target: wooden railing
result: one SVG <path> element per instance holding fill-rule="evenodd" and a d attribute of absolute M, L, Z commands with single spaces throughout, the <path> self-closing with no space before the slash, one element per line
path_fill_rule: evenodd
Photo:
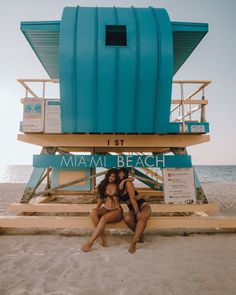
<path fill-rule="evenodd" d="M 25 89 L 25 96 L 24 98 L 50 98 L 46 96 L 46 86 L 50 83 L 58 84 L 60 80 L 56 79 L 19 79 L 17 80 Z M 37 90 L 31 88 L 34 88 L 28 84 L 31 83 L 35 83 L 33 84 L 40 87 L 37 91 L 41 93 L 40 94 L 36 94 L 36 91 Z M 58 99 L 59 98 L 59 94 L 58 97 L 53 97 Z M 32 96 L 30 97 L 29 97 L 29 93 Z"/>
<path fill-rule="evenodd" d="M 208 100 L 205 99 L 205 89 L 212 81 L 194 80 L 177 80 L 172 83 L 177 84 L 180 86 L 180 99 L 171 99 L 171 104 L 175 106 L 171 107 L 170 118 L 171 122 L 180 122 L 191 121 L 206 122 L 205 106 L 208 104 Z M 186 86 L 193 86 L 195 89 L 191 91 L 189 95 L 185 95 L 185 90 Z M 196 111 L 200 110 L 200 117 L 195 120 L 192 119 L 192 113 L 193 115 Z M 198 98 L 200 94 L 200 99 Z"/>
<path fill-rule="evenodd" d="M 212 81 L 196 80 L 177 80 L 173 82 L 173 89 L 176 84 L 180 86 L 179 91 L 180 92 L 179 97 L 181 98 L 173 99 L 172 98 L 171 103 L 172 107 L 170 113 L 170 122 L 180 122 L 191 121 L 206 122 L 205 106 L 208 104 L 208 100 L 205 99 L 205 89 Z M 25 89 L 25 98 L 29 98 L 30 94 L 32 96 L 30 98 L 46 98 L 46 86 L 51 83 L 58 84 L 60 80 L 56 79 L 18 79 L 18 81 Z M 185 95 L 186 87 L 190 86 L 194 86 L 196 88 L 187 95 Z M 33 84 L 37 83 L 40 88 L 36 90 L 40 92 L 39 96 L 33 88 L 29 83 Z M 194 119 L 193 120 L 192 116 L 195 112 L 200 111 L 200 118 Z M 59 98 L 59 92 L 57 96 L 53 98 Z M 200 94 L 200 99 L 198 98 Z"/>

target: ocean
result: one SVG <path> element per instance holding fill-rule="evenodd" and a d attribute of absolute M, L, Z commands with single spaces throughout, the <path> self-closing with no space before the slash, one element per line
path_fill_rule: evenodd
<path fill-rule="evenodd" d="M 207 183 L 216 182 L 223 183 L 225 182 L 236 183 L 236 165 L 196 165 L 194 167 L 199 179 L 201 183 Z M 30 177 L 31 173 L 33 169 L 31 165 L 10 165 L 0 170 L 0 183 L 27 183 Z"/>

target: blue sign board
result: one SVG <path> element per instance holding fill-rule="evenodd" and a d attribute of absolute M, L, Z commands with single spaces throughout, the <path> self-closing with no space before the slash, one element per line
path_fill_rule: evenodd
<path fill-rule="evenodd" d="M 156 167 L 161 167 L 159 168 L 168 167 L 177 168 L 179 167 L 188 168 L 192 167 L 191 156 L 187 155 L 34 155 L 33 160 L 33 167 L 43 167 L 66 168 L 95 168 L 99 167 L 110 168 L 114 167 L 118 168 L 127 167 L 147 167 L 151 168 Z"/>

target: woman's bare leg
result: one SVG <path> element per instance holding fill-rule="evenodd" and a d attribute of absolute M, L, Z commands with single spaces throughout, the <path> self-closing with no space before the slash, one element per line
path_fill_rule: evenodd
<path fill-rule="evenodd" d="M 134 233 L 136 228 L 135 215 L 133 211 L 129 211 L 129 212 L 124 218 L 124 220 L 127 226 L 128 226 Z M 138 242 L 141 243 L 145 242 L 144 241 L 144 235 L 142 235 L 139 240 Z"/>
<path fill-rule="evenodd" d="M 90 215 L 92 222 L 95 228 L 96 228 L 98 224 L 100 219 L 98 215 L 98 210 L 94 208 L 94 209 L 91 210 Z M 104 234 L 105 233 L 101 233 L 100 237 L 101 241 L 101 243 L 100 241 L 101 246 L 105 247 L 107 244 L 106 245 L 106 240 Z"/>
<path fill-rule="evenodd" d="M 99 221 L 95 230 L 90 240 L 81 247 L 81 249 L 85 252 L 89 251 L 92 246 L 94 242 L 101 234 L 104 231 L 106 223 L 110 223 L 117 222 L 121 220 L 123 216 L 123 211 L 119 209 L 120 210 L 115 210 L 111 212 L 104 214 Z"/>
<path fill-rule="evenodd" d="M 135 216 L 133 212 L 129 211 L 127 215 L 125 217 L 124 215 L 124 220 L 127 226 L 134 232 L 135 232 L 136 225 L 135 220 Z"/>
<path fill-rule="evenodd" d="M 151 208 L 150 206 L 145 204 L 141 209 L 142 216 L 137 222 L 134 236 L 130 246 L 129 251 L 130 253 L 134 253 L 136 250 L 136 244 L 140 239 L 141 238 L 146 227 L 147 223 L 148 220 L 151 215 Z"/>

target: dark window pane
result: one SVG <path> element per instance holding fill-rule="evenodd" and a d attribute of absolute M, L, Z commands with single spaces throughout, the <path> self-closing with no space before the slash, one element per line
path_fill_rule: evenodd
<path fill-rule="evenodd" d="M 126 26 L 122 25 L 106 25 L 106 45 L 117 46 L 125 46 L 127 45 Z"/>

